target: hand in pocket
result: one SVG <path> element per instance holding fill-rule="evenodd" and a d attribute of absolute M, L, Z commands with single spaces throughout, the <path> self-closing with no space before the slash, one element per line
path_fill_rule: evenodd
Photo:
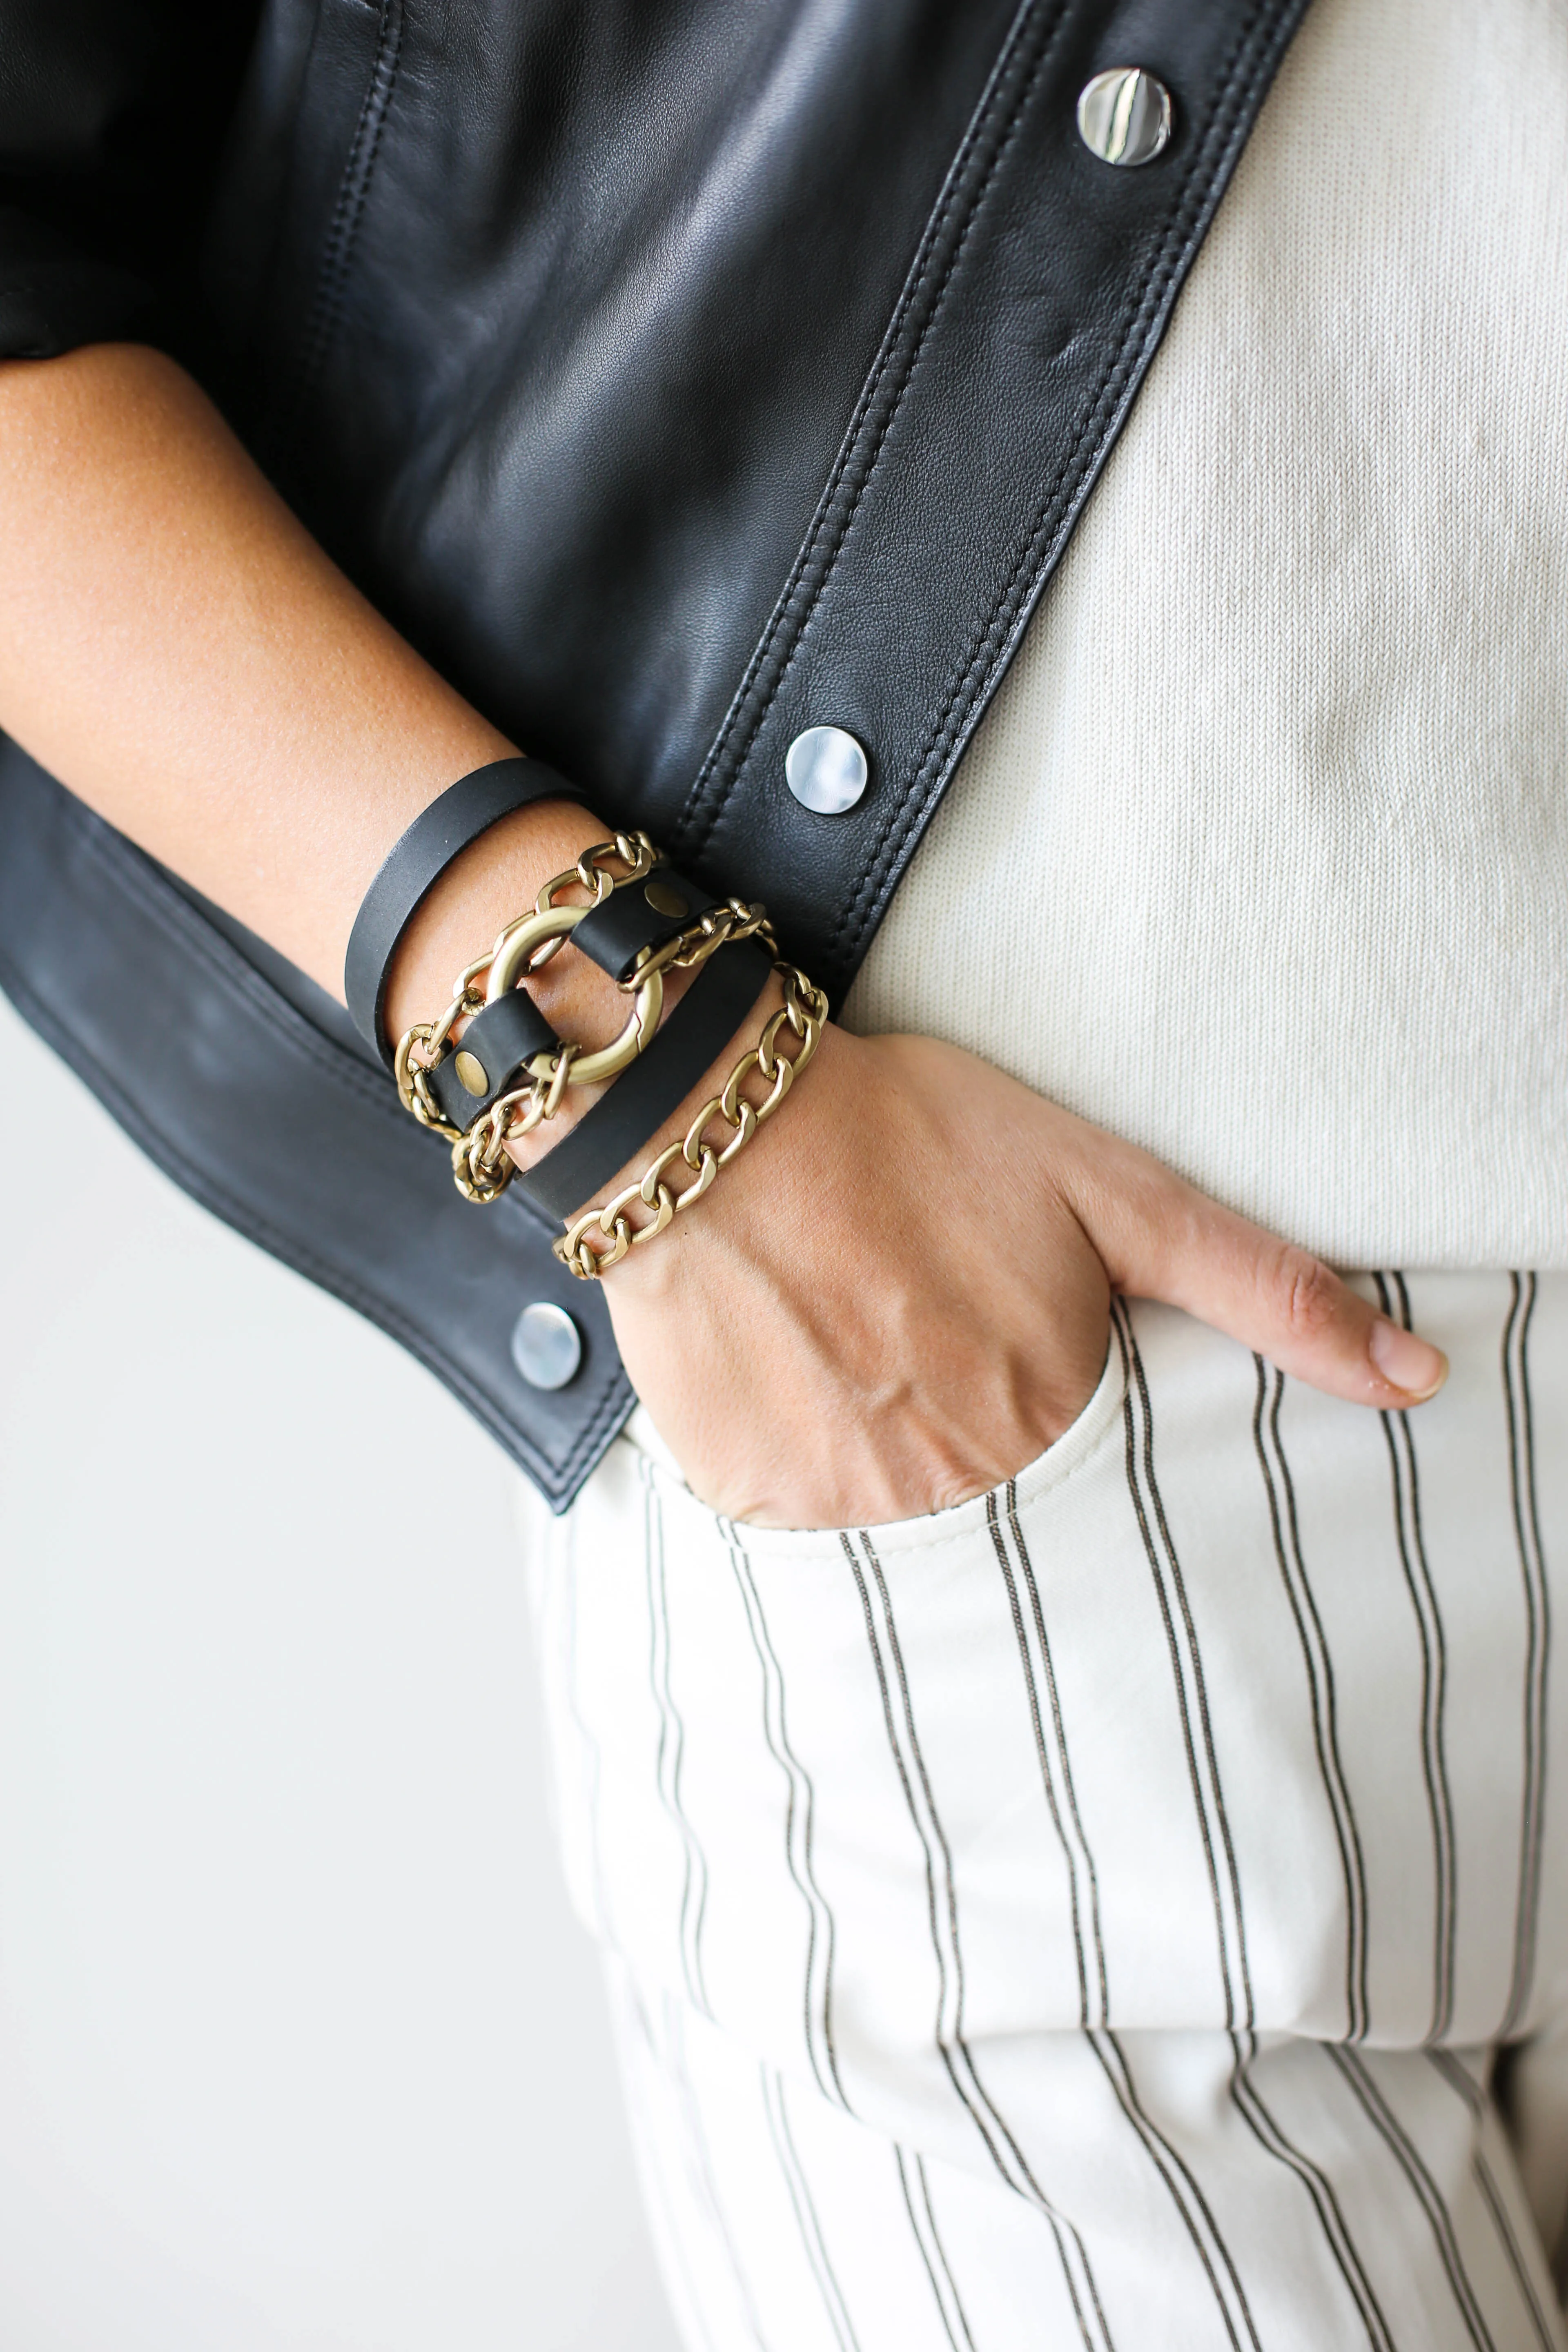
<path fill-rule="evenodd" d="M 1435 1391 L 1447 1370 L 1441 1354 L 1384 1319 L 1318 1260 L 1225 1210 L 1142 1152 L 1071 1116 L 968 1053 L 920 1037 L 856 1038 L 831 1027 L 797 1092 L 694 1212 L 609 1272 L 605 1290 L 632 1381 L 699 1496 L 718 1509 L 761 1525 L 843 1527 L 918 1517 L 967 1499 L 1018 1471 L 1065 1432 L 1091 1395 L 1104 1366 L 1113 1290 L 1173 1303 L 1325 1391 L 1374 1407 L 1404 1408 Z"/>

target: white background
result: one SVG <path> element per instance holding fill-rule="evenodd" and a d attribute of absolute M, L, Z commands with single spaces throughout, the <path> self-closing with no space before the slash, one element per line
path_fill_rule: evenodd
<path fill-rule="evenodd" d="M 137 1155 L 88 1096 L 0 1003 L 7 1147 L 0 1171 L 5 1276 L 0 1356 L 0 2346 L 12 2352 L 670 2352 L 674 2343 L 637 2209 L 593 1950 L 566 1910 L 546 1816 L 510 1471 L 488 1438 L 390 1342 L 195 1209 Z M 469 1539 L 445 1540 L 423 1496 L 419 1463 L 440 1460 L 442 1490 L 472 1497 Z"/>

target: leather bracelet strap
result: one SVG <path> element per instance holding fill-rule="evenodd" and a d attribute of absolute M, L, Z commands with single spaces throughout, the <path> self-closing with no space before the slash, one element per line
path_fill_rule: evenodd
<path fill-rule="evenodd" d="M 721 902 L 666 864 L 658 865 L 641 886 L 616 890 L 584 917 L 572 934 L 572 945 L 624 987 L 629 982 L 638 956 L 646 949 L 657 949 L 686 929 L 698 916 L 716 908 Z"/>
<path fill-rule="evenodd" d="M 773 968 L 769 954 L 749 940 L 721 949 L 701 967 L 692 985 L 645 1052 L 547 1156 L 514 1181 L 530 1202 L 564 1223 L 626 1166 L 658 1130 L 722 1052 L 758 1000 Z"/>
<path fill-rule="evenodd" d="M 445 1119 L 466 1133 L 502 1094 L 510 1091 L 524 1079 L 529 1061 L 536 1054 L 552 1052 L 561 1040 L 526 991 L 514 987 L 497 1002 L 486 1004 L 469 1022 L 458 1046 L 448 1050 L 439 1066 L 427 1073 L 427 1088 Z"/>
<path fill-rule="evenodd" d="M 391 1070 L 395 1055 L 382 1024 L 390 963 L 409 920 L 447 866 L 496 822 L 518 809 L 551 798 L 585 804 L 582 791 L 542 761 L 518 756 L 492 762 L 460 779 L 421 813 L 395 845 L 373 881 L 356 916 L 344 961 L 345 1002 L 357 1028 Z"/>

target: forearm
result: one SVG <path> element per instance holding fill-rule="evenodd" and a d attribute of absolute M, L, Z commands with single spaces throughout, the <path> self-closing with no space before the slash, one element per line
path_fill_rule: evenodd
<path fill-rule="evenodd" d="M 340 995 L 347 935 L 363 893 L 388 847 L 416 814 L 461 773 L 516 749 L 413 650 L 332 564 L 279 499 L 199 389 L 173 362 L 137 346 L 96 346 L 58 361 L 0 363 L 0 496 L 8 554 L 0 572 L 0 726 L 106 818 Z M 388 1013 L 396 1025 L 436 1011 L 448 980 L 597 830 L 582 812 L 552 803 L 496 827 L 432 896 L 400 957 Z"/>

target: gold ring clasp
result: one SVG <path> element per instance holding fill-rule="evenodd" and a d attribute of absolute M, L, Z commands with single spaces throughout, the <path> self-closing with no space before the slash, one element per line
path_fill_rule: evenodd
<path fill-rule="evenodd" d="M 521 919 L 501 933 L 491 959 L 486 990 L 486 1003 L 495 1003 L 510 990 L 531 965 L 538 950 L 551 941 L 565 940 L 593 908 L 587 905 L 551 908 Z M 640 1055 L 658 1029 L 663 1008 L 663 970 L 654 970 L 637 985 L 629 1019 L 618 1036 L 607 1046 L 593 1053 L 579 1053 L 573 1060 L 565 1083 L 575 1087 L 617 1076 Z M 549 1076 L 553 1056 L 539 1055 L 531 1066 L 540 1076 Z"/>

